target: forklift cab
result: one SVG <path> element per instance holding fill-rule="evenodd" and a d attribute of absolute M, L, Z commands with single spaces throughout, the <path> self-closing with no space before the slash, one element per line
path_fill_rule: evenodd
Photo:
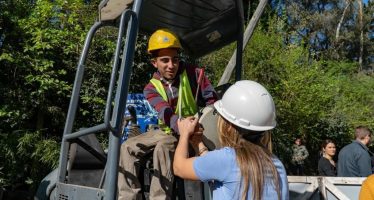
<path fill-rule="evenodd" d="M 66 121 L 62 141 L 59 162 L 59 167 L 42 181 L 36 199 L 59 199 L 70 200 L 74 199 L 85 200 L 98 199 L 113 200 L 117 198 L 117 181 L 119 152 L 122 130 L 122 122 L 125 111 L 135 48 L 136 39 L 138 32 L 149 34 L 160 28 L 167 28 L 175 32 L 178 36 L 185 52 L 192 58 L 198 58 L 235 41 L 237 45 L 236 54 L 236 80 L 241 80 L 241 60 L 243 45 L 243 9 L 242 0 L 207 0 L 201 1 L 187 0 L 104 0 L 99 4 L 99 18 L 92 26 L 87 35 L 77 68 L 75 80 Z M 78 107 L 79 96 L 84 74 L 87 56 L 93 37 L 98 30 L 110 26 L 118 26 L 118 35 L 110 79 L 103 122 L 95 126 L 77 130 L 73 130 L 76 112 Z M 206 129 L 210 130 L 205 142 L 213 149 L 219 147 L 214 125 L 209 124 L 209 121 L 214 120 L 213 109 L 206 108 L 202 118 L 206 120 L 201 121 Z M 207 185 L 196 194 L 196 186 L 185 184 L 183 195 L 178 195 L 175 199 L 211 199 Z M 94 135 L 100 132 L 108 133 L 109 143 L 106 152 L 102 151 Z M 88 169 L 95 165 L 95 169 Z"/>

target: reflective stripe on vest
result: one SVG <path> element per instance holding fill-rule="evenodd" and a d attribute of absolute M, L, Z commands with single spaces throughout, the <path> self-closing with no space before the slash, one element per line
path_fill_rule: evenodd
<path fill-rule="evenodd" d="M 181 116 L 185 117 L 190 116 L 192 116 L 196 114 L 198 109 L 194 99 L 188 78 L 186 71 L 184 71 L 180 76 L 180 81 L 178 95 L 178 100 L 175 113 L 178 114 L 181 110 Z M 162 96 L 163 100 L 168 101 L 167 95 L 164 87 L 160 80 L 152 78 L 150 81 L 154 86 L 157 92 Z M 168 134 L 172 133 L 171 132 L 171 128 L 165 125 L 163 121 L 159 118 L 159 125 L 162 130 Z"/>

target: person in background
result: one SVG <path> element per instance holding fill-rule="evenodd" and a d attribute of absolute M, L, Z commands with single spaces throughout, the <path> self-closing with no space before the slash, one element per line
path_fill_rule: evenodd
<path fill-rule="evenodd" d="M 178 122 L 180 136 L 174 157 L 173 169 L 175 174 L 183 179 L 196 180 L 200 180 L 206 182 L 211 182 L 210 186 L 213 192 L 213 200 L 220 199 L 285 199 L 289 198 L 288 184 L 286 171 L 280 160 L 272 154 L 271 133 L 269 131 L 276 127 L 275 114 L 275 108 L 273 100 L 271 96 L 263 86 L 253 81 L 245 80 L 237 82 L 233 85 L 224 93 L 223 98 L 215 103 L 214 107 L 219 114 L 217 127 L 219 140 L 222 145 L 221 149 L 209 151 L 201 139 L 193 141 L 192 139 L 199 130 L 198 119 L 193 117 L 184 118 Z M 188 158 L 188 148 L 190 142 L 197 150 L 198 157 L 194 157 Z"/>
<path fill-rule="evenodd" d="M 318 171 L 320 176 L 336 176 L 337 174 L 336 168 L 336 164 L 333 158 L 334 158 L 336 152 L 336 148 L 335 144 L 332 140 L 328 139 L 324 140 L 321 146 L 322 150 L 322 156 L 319 161 L 318 164 Z"/>
<path fill-rule="evenodd" d="M 293 175 L 297 175 L 301 176 L 304 175 L 304 166 L 305 160 L 309 155 L 309 154 L 306 148 L 302 143 L 302 142 L 301 138 L 296 138 L 294 143 L 292 147 L 292 157 L 291 164 L 292 164 L 291 168 Z"/>
<path fill-rule="evenodd" d="M 370 175 L 362 184 L 359 195 L 359 200 L 374 200 L 374 175 Z"/>
<path fill-rule="evenodd" d="M 368 152 L 368 147 L 369 143 L 370 145 L 372 132 L 368 127 L 362 126 L 358 126 L 355 130 L 355 139 L 352 143 L 347 145 L 343 147 L 339 154 L 338 159 L 338 167 L 337 169 L 339 177 L 366 177 L 372 174 L 371 158 Z"/>
<path fill-rule="evenodd" d="M 172 161 L 173 155 L 177 141 L 178 131 L 177 119 L 181 117 L 194 116 L 197 112 L 199 107 L 203 107 L 207 105 L 212 104 L 217 100 L 217 95 L 208 78 L 204 76 L 201 69 L 189 64 L 180 61 L 179 56 L 179 51 L 182 47 L 176 34 L 167 29 L 159 29 L 152 34 L 149 40 L 148 47 L 148 51 L 152 57 L 150 62 L 157 70 L 150 81 L 145 87 L 143 91 L 145 97 L 150 104 L 158 113 L 159 125 L 159 129 L 150 131 L 130 138 L 121 145 L 119 165 L 118 186 L 118 200 L 127 200 L 142 199 L 141 186 L 139 179 L 138 180 L 140 165 L 146 156 L 153 153 L 153 175 L 151 181 L 149 198 L 153 200 L 168 200 L 172 198 L 172 193 L 174 178 L 172 170 Z M 199 84 L 198 77 L 202 77 Z"/>

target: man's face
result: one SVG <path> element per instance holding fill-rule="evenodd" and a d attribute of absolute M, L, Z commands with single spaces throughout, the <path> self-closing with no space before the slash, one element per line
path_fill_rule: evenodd
<path fill-rule="evenodd" d="M 372 135 L 370 134 L 365 136 L 365 140 L 366 144 L 364 145 L 368 146 L 372 141 Z"/>
<path fill-rule="evenodd" d="M 178 70 L 179 66 L 179 60 L 178 53 L 177 49 L 172 48 L 169 48 L 165 49 L 159 49 L 157 57 L 152 59 L 151 62 L 155 68 L 157 68 L 163 78 L 170 80 L 174 79 Z"/>

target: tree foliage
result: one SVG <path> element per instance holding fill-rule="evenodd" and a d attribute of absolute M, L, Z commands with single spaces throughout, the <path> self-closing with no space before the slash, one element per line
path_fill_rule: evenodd
<path fill-rule="evenodd" d="M 0 120 L 2 149 L 1 160 L 5 162 L 1 170 L 1 186 L 32 185 L 31 189 L 35 189 L 38 182 L 52 167 L 56 167 L 59 146 L 56 142 L 61 135 L 68 105 L 77 62 L 85 35 L 96 14 L 90 11 L 97 8 L 95 4 L 86 4 L 81 1 L 50 1 L 40 0 L 38 1 L 1 1 L 2 6 L 1 23 L 1 49 L 0 53 L 1 77 Z M 108 73 L 108 67 L 99 63 L 106 58 L 102 56 L 98 61 L 93 60 L 96 66 L 100 66 L 98 70 L 91 70 L 98 74 L 103 73 Z M 95 95 L 87 94 L 90 89 L 94 90 L 94 80 L 91 87 L 85 86 L 82 96 L 89 96 L 89 100 L 95 99 Z M 96 48 L 111 48 L 109 43 L 101 42 Z M 14 156 L 12 153 L 19 153 L 19 156 Z"/>
<path fill-rule="evenodd" d="M 0 187 L 8 186 L 10 190 L 16 190 L 20 188 L 24 188 L 24 184 L 30 185 L 30 191 L 35 191 L 41 179 L 41 175 L 49 173 L 51 169 L 55 168 L 58 164 L 56 159 L 59 155 L 59 145 L 54 138 L 47 138 L 41 134 L 43 132 L 30 132 L 18 131 L 20 132 L 4 133 L 0 133 L 0 157 L 1 161 L 0 176 Z"/>
<path fill-rule="evenodd" d="M 2 147 L 1 160 L 5 162 L 0 171 L 0 187 L 4 187 L 29 185 L 33 191 L 42 177 L 54 167 L 59 157 L 56 153 L 59 149 L 58 143 L 61 139 L 78 62 L 86 36 L 97 15 L 97 6 L 100 1 L 59 0 L 55 1 L 42 0 L 32 1 L 24 0 L 20 1 L 0 1 L 1 8 L 0 17 L 0 64 L 1 68 L 0 79 L 0 128 Z M 85 75 L 81 89 L 79 105 L 74 128 L 93 126 L 103 122 L 103 116 L 112 68 L 112 63 L 118 32 L 117 28 L 107 27 L 97 32 L 91 45 L 85 67 Z M 141 92 L 146 82 L 145 76 L 150 76 L 153 67 L 147 61 L 148 55 L 144 54 L 146 46 L 146 36 L 140 35 L 137 42 L 133 72 L 130 89 L 131 92 Z M 37 170 L 42 166 L 32 164 L 32 167 L 26 167 L 20 171 L 20 167 L 28 162 L 33 163 L 39 162 L 45 166 L 44 170 Z M 50 151 L 46 154 L 42 149 L 43 144 Z M 21 156 L 15 156 L 17 152 L 26 152 Z M 30 146 L 26 148 L 26 142 L 30 142 Z M 20 176 L 15 179 L 11 178 Z"/>
<path fill-rule="evenodd" d="M 273 96 L 276 104 L 278 126 L 274 132 L 275 153 L 287 164 L 289 157 L 289 147 L 296 135 L 304 138 L 311 153 L 309 174 L 315 173 L 317 154 L 321 140 L 330 137 L 336 141 L 338 149 L 349 142 L 354 126 L 365 125 L 374 128 L 374 81 L 372 72 L 373 64 L 373 40 L 372 23 L 373 2 L 369 1 L 363 8 L 363 29 L 357 25 L 357 6 L 350 7 L 343 19 L 339 39 L 335 40 L 336 28 L 346 7 L 343 1 L 297 1 L 272 1 L 273 7 L 268 7 L 243 55 L 243 79 L 250 79 L 263 83 Z M 0 186 L 15 189 L 26 186 L 31 191 L 35 190 L 40 179 L 57 165 L 59 146 L 68 108 L 78 61 L 86 35 L 96 16 L 96 11 L 99 1 L 57 0 L 53 1 L 45 0 L 28 1 L 0 0 L 0 163 Z M 74 128 L 93 126 L 102 123 L 118 30 L 114 28 L 99 30 L 91 46 L 85 68 L 85 74 L 80 96 L 79 107 Z M 146 53 L 146 35 L 138 35 L 130 87 L 130 92 L 141 92 L 144 86 L 155 69 L 148 62 L 149 57 Z M 217 84 L 235 48 L 234 43 L 201 59 L 200 64 L 206 67 L 206 72 L 212 82 Z M 361 31 L 365 32 L 364 45 L 364 70 L 359 70 L 358 55 L 360 44 L 359 36 Z M 255 9 L 257 1 L 244 1 L 248 9 L 246 13 L 246 22 Z M 349 1 L 354 5 L 356 1 Z"/>
<path fill-rule="evenodd" d="M 372 60 L 374 42 L 373 39 L 373 2 L 369 1 L 364 5 L 362 1 L 344 0 L 339 0 L 327 1 L 323 0 L 309 1 L 300 1 L 286 0 L 279 9 L 283 10 L 283 14 L 287 16 L 287 27 L 289 35 L 288 42 L 293 43 L 297 42 L 301 40 L 308 44 L 309 52 L 312 57 L 316 59 L 346 59 L 353 62 L 359 62 L 358 70 L 365 70 L 373 71 L 373 58 Z"/>
<path fill-rule="evenodd" d="M 327 138 L 335 140 L 339 149 L 353 140 L 352 133 L 354 127 L 360 125 L 374 126 L 374 95 L 373 87 L 374 82 L 373 75 L 357 72 L 358 63 L 345 59 L 340 60 L 328 59 L 320 59 L 310 55 L 308 41 L 300 41 L 300 45 L 287 42 L 288 33 L 279 27 L 286 27 L 281 17 L 274 17 L 269 13 L 269 20 L 258 27 L 244 53 L 243 62 L 243 78 L 257 81 L 265 85 L 273 96 L 277 110 L 277 127 L 274 133 L 275 152 L 287 165 L 289 161 L 290 147 L 293 143 L 295 137 L 299 136 L 306 140 L 310 153 L 308 173 L 312 174 L 316 173 L 321 141 Z M 233 47 L 229 46 L 202 59 L 203 63 L 218 72 L 222 69 L 221 67 L 229 60 Z M 214 74 L 213 79 L 216 83 L 221 74 Z"/>

